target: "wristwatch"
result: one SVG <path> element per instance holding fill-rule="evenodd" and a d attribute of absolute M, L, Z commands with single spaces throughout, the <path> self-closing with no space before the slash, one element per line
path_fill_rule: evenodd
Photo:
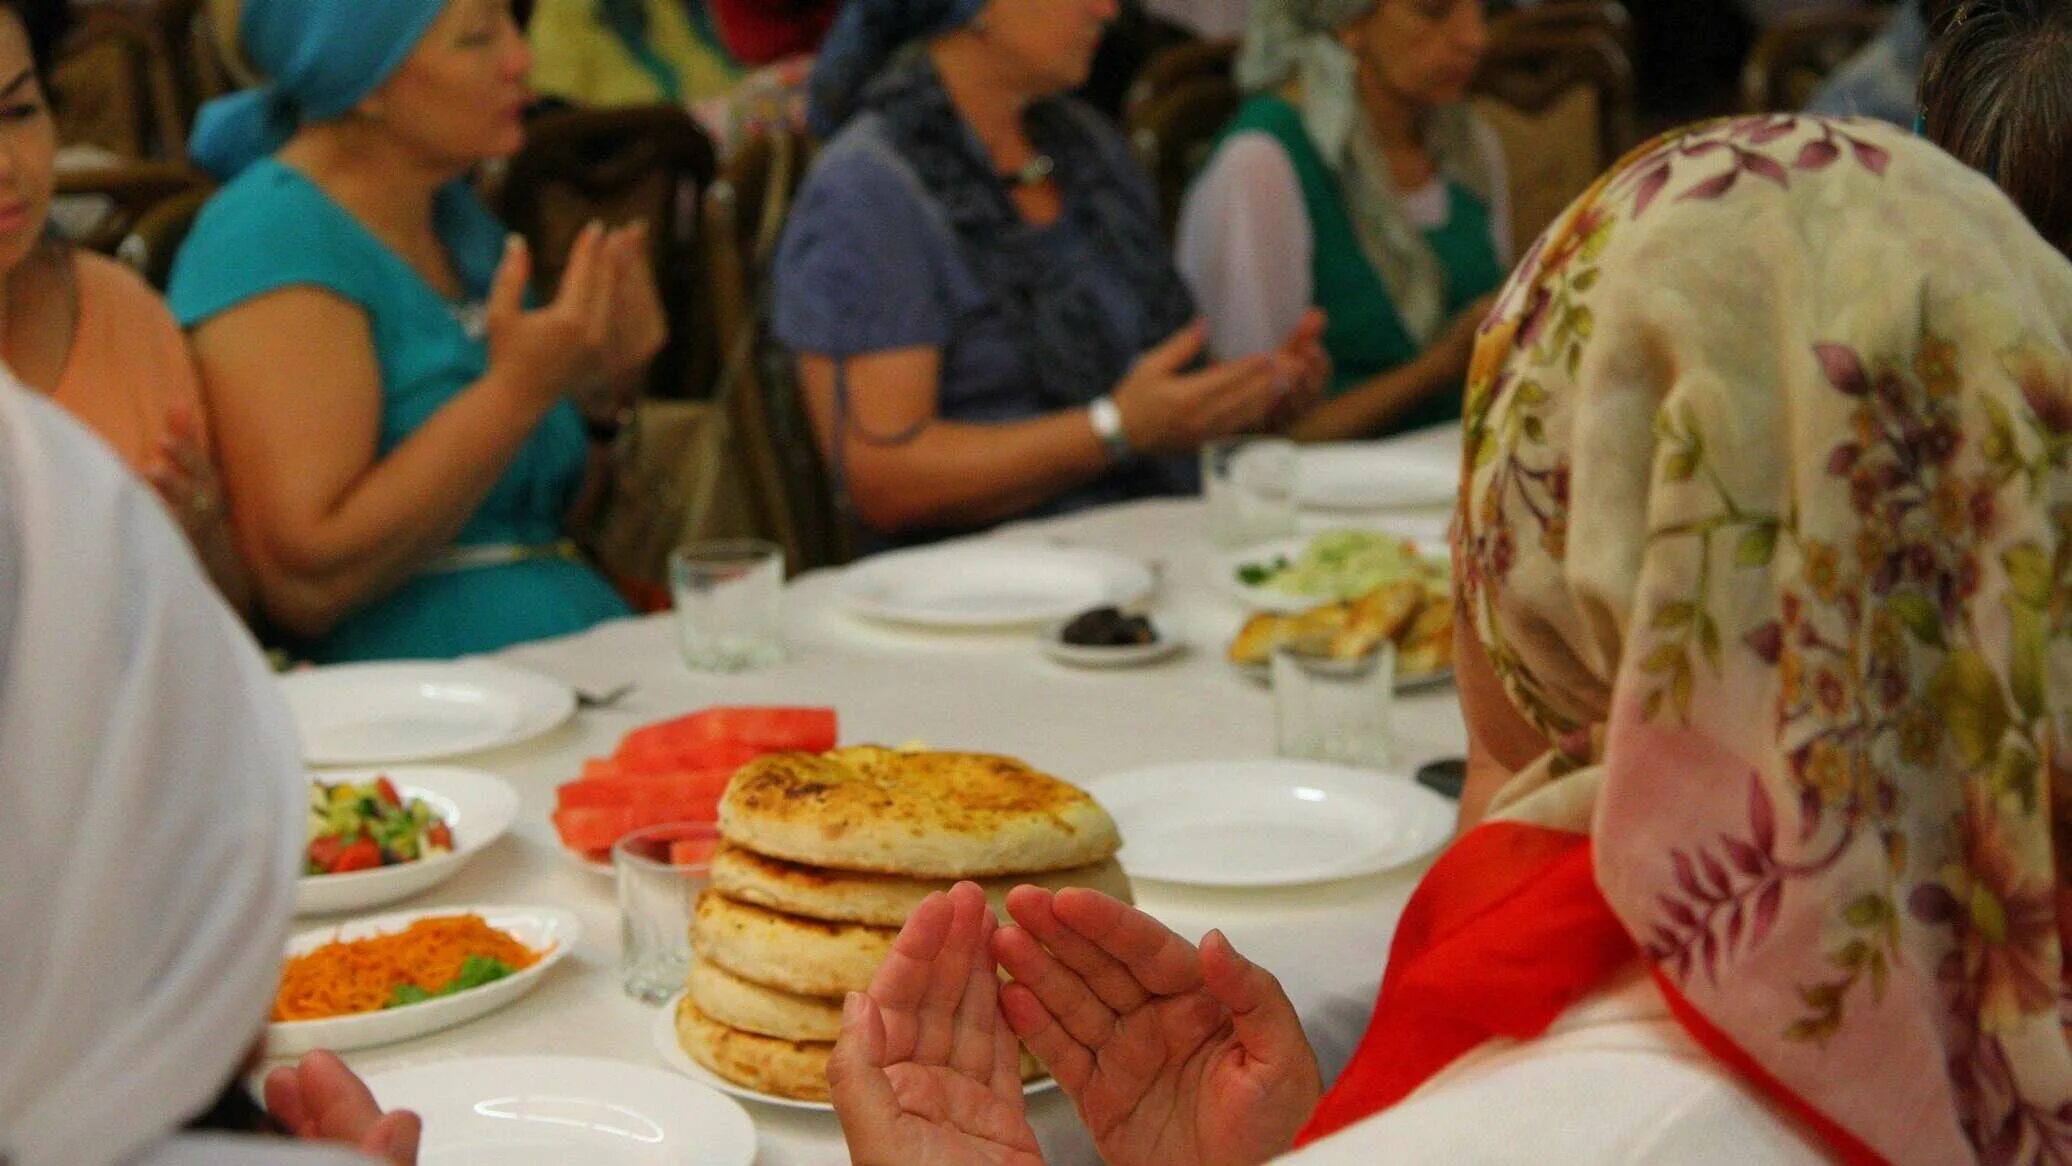
<path fill-rule="evenodd" d="M 1088 418 L 1092 428 L 1111 461 L 1120 463 L 1131 459 L 1137 454 L 1128 439 L 1120 409 L 1111 396 L 1103 395 L 1087 405 Z"/>

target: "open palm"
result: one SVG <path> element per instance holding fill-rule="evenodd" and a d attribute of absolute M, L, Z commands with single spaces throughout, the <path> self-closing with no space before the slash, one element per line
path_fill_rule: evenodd
<path fill-rule="evenodd" d="M 1001 1008 L 1017 1034 L 1047 1066 L 1076 1105 L 1109 1166 L 1186 1163 L 1192 1166 L 1251 1166 L 1286 1151 L 1321 1095 L 1320 1075 L 1294 1009 L 1272 976 L 1240 956 L 1219 933 L 1210 933 L 1199 950 L 1143 913 L 1090 890 L 1051 892 L 1024 886 L 1010 894 L 1008 908 L 1018 926 L 998 932 L 992 950 L 1015 981 L 1002 992 Z"/>
<path fill-rule="evenodd" d="M 1041 1166 L 1041 1152 L 1026 1115 L 1017 1042 L 999 1014 L 998 981 L 990 952 L 996 923 L 978 886 L 961 882 L 950 893 L 930 896 L 910 917 L 867 993 L 853 993 L 845 1003 L 842 1031 L 829 1062 L 829 1083 L 853 1161 L 860 1166 L 962 1166 L 972 1163 Z"/>

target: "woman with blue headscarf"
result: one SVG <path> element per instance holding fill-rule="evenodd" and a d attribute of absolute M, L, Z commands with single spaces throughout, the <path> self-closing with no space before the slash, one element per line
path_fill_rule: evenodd
<path fill-rule="evenodd" d="M 1319 320 L 1304 320 L 1278 351 L 1194 371 L 1203 340 L 1191 300 L 1168 256 L 1150 188 L 1116 130 L 1063 94 L 1082 83 L 1117 0 L 851 0 L 823 47 L 813 80 L 813 127 L 830 140 L 801 191 L 776 264 L 775 335 L 795 353 L 807 404 L 855 518 L 885 541 L 917 541 L 1004 520 L 1191 488 L 1193 451 L 1212 437 L 1264 429 L 1304 406 L 1324 377 Z"/>
<path fill-rule="evenodd" d="M 207 106 L 192 139 L 196 162 L 230 181 L 202 213 L 180 254 L 169 293 L 173 310 L 191 334 L 217 430 L 223 474 L 263 612 L 295 649 L 317 660 L 457 656 L 578 630 L 628 610 L 602 577 L 577 559 L 562 533 L 589 462 L 584 419 L 571 397 L 607 410 L 658 349 L 666 335 L 641 232 L 590 226 L 576 241 L 556 299 L 536 308 L 526 299 L 530 256 L 486 211 L 464 180 L 471 169 L 520 147 L 528 52 L 503 0 L 247 0 L 236 26 L 244 53 L 271 83 Z"/>

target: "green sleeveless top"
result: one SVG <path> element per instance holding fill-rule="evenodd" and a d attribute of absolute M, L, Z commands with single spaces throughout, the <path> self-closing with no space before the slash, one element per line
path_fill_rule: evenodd
<path fill-rule="evenodd" d="M 1333 380 L 1327 391 L 1333 397 L 1369 378 L 1408 363 L 1421 350 L 1409 334 L 1378 272 L 1366 258 L 1334 174 L 1304 127 L 1298 107 L 1277 96 L 1264 93 L 1247 100 L 1223 136 L 1258 131 L 1274 137 L 1290 160 L 1299 181 L 1313 238 L 1312 275 L 1314 303 L 1329 317 L 1323 343 L 1333 362 Z M 1449 214 L 1443 226 L 1423 232 L 1447 273 L 1446 310 L 1449 316 L 1498 287 L 1506 275 L 1492 243 L 1488 208 L 1465 188 L 1448 181 Z M 1460 418 L 1462 393 L 1457 389 L 1426 398 L 1395 422 L 1391 430 L 1404 431 Z"/>

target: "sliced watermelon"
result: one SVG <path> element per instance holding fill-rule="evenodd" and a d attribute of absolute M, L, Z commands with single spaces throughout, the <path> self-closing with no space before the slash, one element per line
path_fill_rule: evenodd
<path fill-rule="evenodd" d="M 630 807 L 580 808 L 558 808 L 551 817 L 563 845 L 572 850 L 587 852 L 606 852 L 621 837 L 637 828 L 633 823 L 635 816 Z"/>
<path fill-rule="evenodd" d="M 671 843 L 669 855 L 670 864 L 678 866 L 693 865 L 701 865 L 709 863 L 717 845 L 716 841 L 709 839 L 680 839 Z"/>
<path fill-rule="evenodd" d="M 559 786 L 556 803 L 562 808 L 585 808 L 701 798 L 708 799 L 716 804 L 732 775 L 732 770 L 702 770 L 685 772 L 588 778 Z"/>
<path fill-rule="evenodd" d="M 643 755 L 653 752 L 680 752 L 689 744 L 727 743 L 753 747 L 762 752 L 791 750 L 821 752 L 834 748 L 839 733 L 835 710 L 827 708 L 748 707 L 715 707 L 633 731 L 621 743 L 619 755 Z"/>
<path fill-rule="evenodd" d="M 652 740 L 630 749 L 624 745 L 610 760 L 616 765 L 618 775 L 674 772 L 688 770 L 724 769 L 729 773 L 769 751 L 760 747 L 729 742 L 668 741 Z"/>

